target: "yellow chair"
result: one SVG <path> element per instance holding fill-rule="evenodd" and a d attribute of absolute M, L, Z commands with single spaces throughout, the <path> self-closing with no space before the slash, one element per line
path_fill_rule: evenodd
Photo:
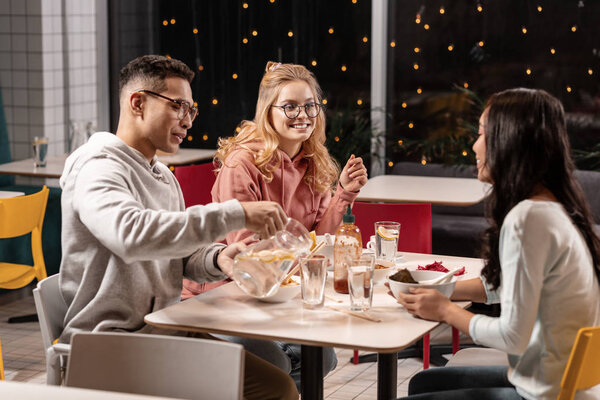
<path fill-rule="evenodd" d="M 25 196 L 0 199 L 0 239 L 12 238 L 31 233 L 31 242 L 33 261 L 33 266 L 22 264 L 9 263 L 0 261 L 0 289 L 16 289 L 24 287 L 35 279 L 41 281 L 47 277 L 42 248 L 42 229 L 49 191 L 45 185 L 40 192 Z"/>
<path fill-rule="evenodd" d="M 0 380 L 4 380 L 5 378 L 4 373 L 4 369 L 2 355 L 1 346 L 1 342 L 0 345 Z"/>
<path fill-rule="evenodd" d="M 569 400 L 573 399 L 576 391 L 590 388 L 600 383 L 600 327 L 587 327 L 579 330 L 568 361 L 561 383 L 561 391 L 557 400 Z"/>

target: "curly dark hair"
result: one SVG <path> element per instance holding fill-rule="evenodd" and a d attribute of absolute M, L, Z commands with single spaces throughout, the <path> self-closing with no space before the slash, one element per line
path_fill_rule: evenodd
<path fill-rule="evenodd" d="M 484 109 L 488 111 L 486 125 L 486 166 L 494 186 L 485 203 L 486 214 L 491 226 L 486 230 L 484 238 L 484 257 L 486 262 L 481 274 L 496 289 L 500 284 L 499 237 L 502 224 L 509 211 L 521 201 L 530 197 L 536 185 L 540 184 L 549 189 L 563 206 L 572 221 L 582 234 L 591 253 L 597 278 L 600 283 L 600 238 L 594 233 L 590 209 L 582 189 L 573 174 L 575 166 L 572 160 L 563 107 L 559 100 L 543 90 L 518 88 L 503 91 L 492 95 L 488 100 Z"/>
<path fill-rule="evenodd" d="M 161 92 L 167 90 L 164 80 L 169 77 L 179 77 L 185 79 L 191 83 L 195 74 L 187 65 L 178 60 L 158 55 L 144 55 L 134 59 L 121 69 L 119 79 L 119 93 L 130 82 L 136 80 L 140 80 L 144 81 L 145 89 Z"/>

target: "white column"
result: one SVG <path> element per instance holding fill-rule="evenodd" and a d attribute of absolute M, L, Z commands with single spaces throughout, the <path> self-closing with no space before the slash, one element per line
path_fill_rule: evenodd
<path fill-rule="evenodd" d="M 373 135 L 371 150 L 372 158 L 371 165 L 371 176 L 375 176 L 384 174 L 385 168 L 385 156 L 386 110 L 387 80 L 387 48 L 388 0 L 372 0 L 372 29 L 371 68 L 371 124 L 373 132 L 381 134 L 378 142 Z"/>

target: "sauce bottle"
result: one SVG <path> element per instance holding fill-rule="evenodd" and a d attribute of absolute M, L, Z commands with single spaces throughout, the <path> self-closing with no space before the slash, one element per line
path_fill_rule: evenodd
<path fill-rule="evenodd" d="M 360 231 L 358 227 L 354 225 L 355 217 L 352 213 L 350 205 L 348 205 L 347 210 L 343 217 L 343 222 L 338 229 L 336 233 L 334 245 L 334 290 L 339 293 L 349 294 L 348 286 L 347 265 L 345 260 L 360 257 L 362 250 L 362 240 Z"/>

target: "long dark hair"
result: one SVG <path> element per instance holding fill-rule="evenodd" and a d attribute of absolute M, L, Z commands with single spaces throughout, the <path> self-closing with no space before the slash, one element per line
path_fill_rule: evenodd
<path fill-rule="evenodd" d="M 490 227 L 486 230 L 484 239 L 484 257 L 486 261 L 482 274 L 495 289 L 500 285 L 499 239 L 501 226 L 508 212 L 521 201 L 531 197 L 536 186 L 541 184 L 553 193 L 583 236 L 591 253 L 597 278 L 600 283 L 600 239 L 593 231 L 591 213 L 582 189 L 573 174 L 575 167 L 570 155 L 570 146 L 567 134 L 563 107 L 559 100 L 542 90 L 518 88 L 504 91 L 492 95 L 486 103 L 487 121 L 485 121 L 486 149 L 485 161 L 489 175 L 493 183 L 493 188 L 486 200 L 485 208 Z"/>

